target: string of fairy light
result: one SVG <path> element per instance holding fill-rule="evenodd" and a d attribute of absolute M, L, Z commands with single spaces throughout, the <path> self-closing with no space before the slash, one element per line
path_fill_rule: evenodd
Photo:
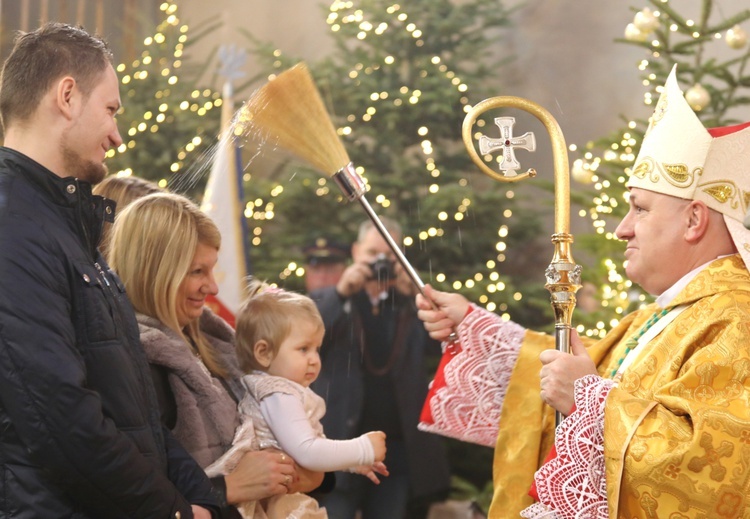
<path fill-rule="evenodd" d="M 371 37 L 388 37 L 389 31 L 402 30 L 410 34 L 414 47 L 424 46 L 423 32 L 417 23 L 411 22 L 408 12 L 399 4 L 393 4 L 385 9 L 391 21 L 371 23 L 363 9 L 355 9 L 354 1 L 334 1 L 330 7 L 327 22 L 332 32 L 339 32 L 344 24 L 357 24 L 357 38 L 361 41 Z M 435 272 L 435 280 L 440 283 L 449 282 L 454 290 L 484 286 L 486 292 L 479 296 L 479 302 L 489 310 L 505 312 L 508 306 L 504 302 L 496 303 L 490 299 L 493 294 L 505 291 L 506 287 L 498 270 L 499 263 L 505 262 L 506 240 L 509 233 L 509 226 L 504 223 L 497 230 L 498 240 L 495 245 L 496 257 L 485 260 L 486 271 L 475 273 L 467 279 L 449 281 L 443 272 Z M 422 91 L 403 84 L 397 92 L 377 91 L 369 95 L 370 104 L 362 109 L 361 113 L 350 113 L 345 118 L 346 123 L 336 129 L 341 137 L 353 135 L 353 125 L 370 123 L 377 117 L 379 105 L 390 103 L 396 107 L 415 105 L 421 101 Z M 451 218 L 459 222 L 465 218 L 473 202 L 468 197 L 452 210 L 439 210 L 434 214 L 435 224 L 419 230 L 416 236 L 404 235 L 402 243 L 406 250 L 420 242 L 444 236 L 444 230 L 440 224 Z M 426 176 L 428 194 L 437 194 L 441 187 L 436 181 L 441 175 L 440 166 L 434 156 L 429 127 L 425 125 L 418 128 L 417 133 L 421 140 L 420 145 Z M 433 56 L 429 61 L 429 67 L 419 71 L 419 75 L 439 74 L 454 87 L 465 112 L 471 108 L 467 95 L 469 88 L 454 71 L 450 70 L 440 56 Z M 382 62 L 368 64 L 358 63 L 347 73 L 355 82 L 362 75 L 370 75 L 385 67 L 401 67 L 396 56 L 384 56 Z M 267 220 L 273 217 L 272 205 L 259 198 L 247 204 L 246 216 L 255 220 Z M 304 275 L 304 268 L 295 262 L 290 262 L 279 274 L 280 279 Z M 319 178 L 315 187 L 316 196 L 326 196 L 331 194 L 327 178 Z M 373 198 L 375 203 L 385 209 L 392 204 L 386 194 L 376 193 Z M 357 173 L 361 176 L 369 191 L 371 187 L 367 177 L 368 173 L 365 167 L 356 166 Z M 262 228 L 256 227 L 253 231 L 252 243 L 258 246 L 261 242 Z M 275 185 L 270 194 L 271 198 L 279 196 L 283 191 L 283 185 Z M 524 296 L 520 291 L 508 296 L 519 302 Z M 514 215 L 511 209 L 506 209 L 501 215 L 508 220 Z M 468 187 L 468 179 L 462 178 L 458 182 L 461 187 Z M 514 194 L 513 190 L 508 190 L 505 197 L 512 199 Z M 273 54 L 278 58 L 283 54 L 278 48 Z M 282 64 L 279 59 L 273 64 L 280 69 Z M 481 119 L 477 124 L 481 128 L 485 123 Z M 509 319 L 509 315 L 504 312 L 503 317 Z"/>
<path fill-rule="evenodd" d="M 215 108 L 220 108 L 223 102 L 220 93 L 209 89 L 194 89 L 187 99 L 177 97 L 171 88 L 178 83 L 184 50 L 188 39 L 189 26 L 182 23 L 177 15 L 177 4 L 171 1 L 164 1 L 159 7 L 164 16 L 154 33 L 146 38 L 143 43 L 145 48 L 139 57 L 129 64 L 121 63 L 116 68 L 122 84 L 125 88 L 123 106 L 120 110 L 121 115 L 127 108 L 127 99 L 134 97 L 144 81 L 152 74 L 159 74 L 165 81 L 165 86 L 154 93 L 153 106 L 145 110 L 138 118 L 134 118 L 129 128 L 125 129 L 121 128 L 123 143 L 116 149 L 112 149 L 107 152 L 107 157 L 113 157 L 137 148 L 140 136 L 147 132 L 158 133 L 163 125 L 173 123 L 177 112 L 190 112 L 198 117 L 202 117 Z M 193 154 L 202 143 L 202 136 L 196 135 L 180 146 L 176 155 L 177 160 L 170 165 L 170 171 L 173 175 L 182 173 L 199 158 Z M 175 40 L 174 47 L 171 51 L 172 59 L 161 57 L 155 62 L 155 53 L 151 49 Z M 127 168 L 118 172 L 117 175 L 126 176 L 133 174 L 132 169 Z M 169 180 L 165 177 L 157 182 L 162 188 L 166 188 Z"/>
<path fill-rule="evenodd" d="M 624 186 L 631 169 L 625 166 L 616 178 L 616 184 L 600 178 L 597 173 L 604 163 L 631 164 L 635 161 L 635 153 L 640 145 L 633 130 L 637 127 L 636 121 L 629 121 L 626 130 L 617 142 L 612 142 L 609 149 L 599 156 L 590 151 L 585 151 L 583 157 L 574 161 L 571 172 L 574 179 L 584 184 L 593 184 L 597 193 L 592 200 L 592 205 L 588 210 L 582 209 L 578 215 L 582 217 L 589 217 L 596 233 L 608 240 L 618 240 L 611 229 L 615 222 L 608 218 L 619 204 L 627 204 L 628 191 Z M 612 309 L 615 317 L 608 322 L 600 321 L 591 329 L 579 324 L 577 331 L 590 337 L 603 337 L 610 327 L 615 327 L 634 299 L 640 304 L 645 304 L 647 298 L 645 294 L 635 292 L 632 284 L 623 274 L 625 262 L 620 259 L 604 258 L 603 263 L 607 272 L 607 279 L 601 286 L 601 307 Z M 625 39 L 636 42 L 650 42 L 652 60 L 660 58 L 664 44 L 653 34 L 664 23 L 670 33 L 679 33 L 695 39 L 703 37 L 694 20 L 673 20 L 660 11 L 646 7 L 635 14 L 633 21 L 625 27 Z M 724 40 L 729 49 L 740 50 L 747 46 L 747 33 L 738 25 L 734 25 L 723 34 L 719 32 L 713 33 L 712 40 Z M 711 103 L 710 91 L 697 82 L 685 91 L 685 99 L 697 113 Z M 653 106 L 662 90 L 661 84 L 652 90 L 653 83 L 657 78 L 654 73 L 644 75 L 643 86 L 647 89 L 642 100 L 646 106 Z M 643 74 L 649 71 L 650 59 L 643 59 L 637 67 Z M 569 148 L 575 152 L 578 148 L 574 145 Z M 669 0 L 663 0 L 662 4 L 667 4 Z"/>

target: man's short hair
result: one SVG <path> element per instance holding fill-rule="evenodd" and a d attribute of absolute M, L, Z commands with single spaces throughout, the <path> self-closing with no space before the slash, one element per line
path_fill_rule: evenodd
<path fill-rule="evenodd" d="M 391 218 L 381 216 L 379 219 L 390 235 L 397 241 L 398 241 L 402 238 L 403 234 L 402 228 L 400 224 Z M 357 241 L 360 242 L 364 241 L 368 232 L 372 229 L 376 228 L 372 220 L 369 219 L 362 222 L 359 227 Z"/>
<path fill-rule="evenodd" d="M 88 95 L 92 90 L 98 77 L 113 60 L 112 54 L 106 42 L 99 37 L 91 35 L 82 28 L 56 22 L 50 22 L 31 32 L 21 33 L 17 36 L 13 50 L 5 62 L 0 81 L 0 122 L 5 129 L 14 121 L 23 121 L 31 117 L 39 105 L 43 97 L 57 80 L 67 75 L 73 76 L 84 95 Z"/>

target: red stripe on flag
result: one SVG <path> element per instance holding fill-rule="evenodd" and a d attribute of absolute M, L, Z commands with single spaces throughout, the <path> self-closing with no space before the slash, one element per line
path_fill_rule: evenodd
<path fill-rule="evenodd" d="M 234 314 L 215 297 L 209 294 L 206 299 L 205 303 L 215 314 L 219 316 L 223 319 L 233 328 L 235 328 L 235 318 Z"/>

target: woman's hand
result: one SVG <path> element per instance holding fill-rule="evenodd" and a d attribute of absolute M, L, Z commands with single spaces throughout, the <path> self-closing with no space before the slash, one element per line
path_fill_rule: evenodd
<path fill-rule="evenodd" d="M 211 513 L 208 509 L 201 507 L 197 505 L 191 505 L 192 510 L 194 519 L 211 519 L 212 517 Z"/>
<path fill-rule="evenodd" d="M 254 501 L 289 492 L 294 482 L 299 479 L 296 472 L 293 460 L 287 455 L 276 450 L 265 450 L 261 451 L 249 451 L 245 453 L 233 471 L 224 477 L 227 489 L 227 502 L 231 504 L 237 504 L 250 501 Z"/>
<path fill-rule="evenodd" d="M 296 492 L 307 493 L 317 489 L 322 484 L 325 474 L 324 472 L 313 471 L 300 466 L 295 463 L 296 475 L 290 487 L 289 492 L 292 493 Z"/>

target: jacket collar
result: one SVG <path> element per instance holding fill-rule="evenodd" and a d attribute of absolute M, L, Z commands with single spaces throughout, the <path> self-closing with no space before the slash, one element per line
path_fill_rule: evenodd
<path fill-rule="evenodd" d="M 78 179 L 74 177 L 60 177 L 29 157 L 11 148 L 0 146 L 0 161 L 14 171 L 21 174 L 50 199 L 55 204 L 67 207 L 73 207 L 81 201 L 90 201 L 89 207 L 97 214 L 101 214 L 104 221 L 114 222 L 115 202 L 97 195 L 92 195 L 90 183 Z"/>

